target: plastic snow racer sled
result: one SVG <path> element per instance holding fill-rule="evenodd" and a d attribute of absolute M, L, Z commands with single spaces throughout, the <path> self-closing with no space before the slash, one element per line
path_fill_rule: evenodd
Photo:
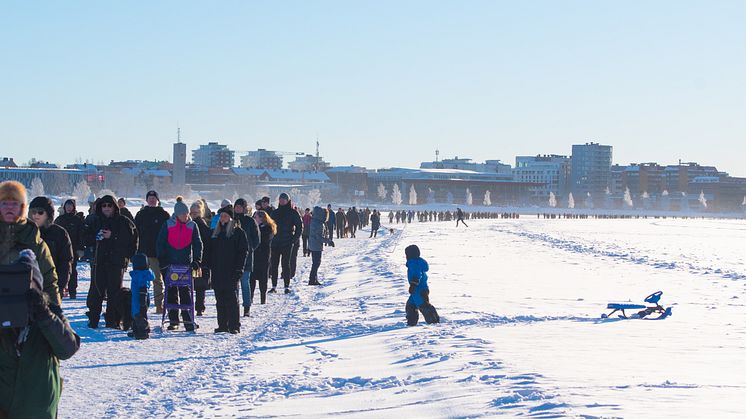
<path fill-rule="evenodd" d="M 662 307 L 659 303 L 663 291 L 658 291 L 644 298 L 644 302 L 652 304 L 652 306 L 648 306 L 640 304 L 620 303 L 609 303 L 606 308 L 612 310 L 609 314 L 602 314 L 601 318 L 608 318 L 618 311 L 622 311 L 618 318 L 631 319 L 660 320 L 672 315 L 672 309 Z M 625 310 L 642 310 L 629 316 L 626 315 Z M 648 317 L 653 314 L 658 314 L 658 317 Z"/>

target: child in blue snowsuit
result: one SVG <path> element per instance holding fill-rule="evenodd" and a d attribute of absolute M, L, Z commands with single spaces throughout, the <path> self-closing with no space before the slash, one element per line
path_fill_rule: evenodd
<path fill-rule="evenodd" d="M 439 323 L 439 316 L 434 306 L 430 304 L 429 298 L 428 277 L 426 273 L 429 269 L 428 263 L 421 257 L 419 248 L 415 245 L 410 245 L 405 249 L 405 253 L 407 261 L 406 265 L 408 269 L 409 292 L 410 296 L 406 304 L 406 317 L 408 326 L 416 326 L 420 317 L 418 312 L 422 312 L 423 316 L 428 324 Z"/>
<path fill-rule="evenodd" d="M 155 278 L 154 274 L 149 267 L 147 256 L 143 254 L 139 253 L 132 257 L 133 270 L 130 272 L 132 296 L 131 309 L 133 320 L 132 332 L 127 335 L 136 339 L 148 339 L 150 330 L 147 316 L 147 312 L 150 303 L 149 290 L 152 282 Z"/>

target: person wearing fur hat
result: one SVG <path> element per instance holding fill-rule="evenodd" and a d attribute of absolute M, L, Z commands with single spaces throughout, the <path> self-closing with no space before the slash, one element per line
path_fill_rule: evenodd
<path fill-rule="evenodd" d="M 216 300 L 218 327 L 214 333 L 228 333 L 235 334 L 240 332 L 240 322 L 238 298 L 237 294 L 240 279 L 243 273 L 248 251 L 246 235 L 234 218 L 233 206 L 229 205 L 218 210 L 218 223 L 210 238 L 208 246 L 208 259 L 207 263 L 210 268 L 212 284 Z"/>
<path fill-rule="evenodd" d="M 293 207 L 290 198 L 287 193 L 281 193 L 278 202 L 278 208 L 273 211 L 270 215 L 277 225 L 277 232 L 274 237 L 271 244 L 272 249 L 271 256 L 270 276 L 272 281 L 272 287 L 270 293 L 275 293 L 278 281 L 278 270 L 280 263 L 282 267 L 281 276 L 283 280 L 286 295 L 290 293 L 291 268 L 290 263 L 293 248 L 294 244 L 298 242 L 302 234 L 303 228 L 302 220 L 299 213 Z"/>
<path fill-rule="evenodd" d="M 167 275 L 168 267 L 172 265 L 189 266 L 194 272 L 200 269 L 203 251 L 203 245 L 197 224 L 189 218 L 189 208 L 182 202 L 177 202 L 174 207 L 174 214 L 162 227 L 156 243 L 156 251 L 162 276 Z M 191 290 L 187 287 L 178 287 L 178 291 L 172 288 L 166 290 L 166 300 L 168 304 L 176 304 L 185 305 L 192 304 Z M 181 310 L 181 315 L 186 331 L 194 332 L 196 326 L 189 310 Z M 176 330 L 179 326 L 178 310 L 169 310 L 168 314 L 169 320 L 168 330 Z"/>
<path fill-rule="evenodd" d="M 30 203 L 29 216 L 39 229 L 42 238 L 48 246 L 53 259 L 58 279 L 58 287 L 60 292 L 60 296 L 63 297 L 69 281 L 73 258 L 73 251 L 70 238 L 68 234 L 64 228 L 52 223 L 54 214 L 53 202 L 49 198 L 42 196 L 34 198 Z"/>
<path fill-rule="evenodd" d="M 36 257 L 43 280 L 43 289 L 51 304 L 59 306 L 61 302 L 58 285 L 58 280 L 51 252 L 41 236 L 37 226 L 25 218 L 27 204 L 26 197 L 26 189 L 21 183 L 14 181 L 5 181 L 0 184 L 0 264 L 12 264 L 17 260 L 20 252 L 25 249 L 31 249 Z"/>
<path fill-rule="evenodd" d="M 34 252 L 27 249 L 20 251 L 14 264 L 23 269 L 30 270 L 32 279 L 30 288 L 26 292 L 25 298 L 28 305 L 29 321 L 27 326 L 22 328 L 0 328 L 0 418 L 56 418 L 62 389 L 62 381 L 60 377 L 60 360 L 70 359 L 80 348 L 80 338 L 73 330 L 57 304 L 49 300 L 48 295 L 43 289 L 45 281 L 39 268 Z M 0 198 L 0 203 L 11 202 L 19 202 Z M 1 185 L 0 190 L 7 192 Z"/>
<path fill-rule="evenodd" d="M 104 299 L 108 299 L 105 315 L 106 327 L 115 328 L 120 328 L 122 314 L 117 311 L 115 302 L 120 300 L 119 294 L 122 287 L 123 277 L 131 258 L 138 247 L 138 235 L 135 226 L 128 218 L 121 216 L 115 199 L 110 195 L 105 195 L 98 200 L 96 207 L 96 216 L 93 224 L 89 226 L 87 241 L 89 245 L 95 246 L 95 251 L 92 262 L 91 283 L 86 302 L 89 311 L 86 313 L 89 319 L 88 326 L 94 329 L 98 327 Z"/>
<path fill-rule="evenodd" d="M 75 299 L 77 294 L 78 277 L 77 268 L 78 261 L 82 257 L 84 249 L 84 244 L 83 237 L 85 233 L 85 226 L 83 220 L 77 214 L 76 203 L 74 199 L 67 199 L 62 207 L 64 213 L 55 219 L 54 223 L 64 228 L 67 232 L 71 242 L 73 253 L 73 258 L 70 273 L 70 279 L 67 286 L 70 299 Z"/>
<path fill-rule="evenodd" d="M 163 225 L 171 217 L 165 209 L 161 207 L 158 193 L 154 190 L 149 190 L 146 195 L 146 199 L 147 205 L 140 209 L 136 214 L 134 223 L 136 227 L 139 238 L 139 243 L 137 252 L 145 254 L 148 258 L 149 265 L 152 269 L 155 275 L 153 283 L 153 291 L 156 310 L 156 314 L 163 314 L 164 289 L 164 285 L 160 267 L 156 252 L 156 241 Z"/>

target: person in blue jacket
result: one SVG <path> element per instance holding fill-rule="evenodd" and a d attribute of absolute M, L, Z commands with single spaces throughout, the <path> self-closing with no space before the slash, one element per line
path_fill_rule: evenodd
<path fill-rule="evenodd" d="M 151 284 L 155 278 L 154 272 L 149 267 L 148 257 L 145 254 L 139 253 L 132 256 L 132 261 L 133 269 L 130 273 L 131 281 L 130 287 L 132 292 L 131 310 L 133 321 L 132 332 L 128 333 L 128 336 L 140 340 L 149 338 L 150 329 L 147 316 L 147 312 L 150 304 L 149 291 Z"/>
<path fill-rule="evenodd" d="M 406 304 L 406 317 L 408 326 L 413 326 L 417 325 L 419 318 L 420 311 L 428 324 L 439 323 L 439 316 L 434 306 L 430 303 L 427 271 L 429 270 L 428 264 L 424 259 L 420 257 L 420 249 L 415 245 L 409 245 L 405 250 L 406 262 L 410 296 Z"/>

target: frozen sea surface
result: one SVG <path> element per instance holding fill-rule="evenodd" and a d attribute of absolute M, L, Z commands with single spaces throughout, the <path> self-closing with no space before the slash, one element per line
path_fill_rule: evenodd
<path fill-rule="evenodd" d="M 400 224 L 371 240 L 365 230 L 355 239 L 336 240 L 337 247 L 325 250 L 320 275 L 323 287 L 306 287 L 310 260 L 300 257 L 293 295 L 271 294 L 267 306 L 254 306 L 239 335 L 216 335 L 214 299 L 208 292 L 208 310 L 196 335 L 175 332 L 153 333 L 148 341 L 132 341 L 122 331 L 85 329 L 85 300 L 89 271 L 81 265 L 83 278 L 78 301 L 64 301 L 64 308 L 84 342 L 79 353 L 61 366 L 65 381 L 60 417 L 217 417 L 353 415 L 357 417 L 568 416 L 654 416 L 743 417 L 746 413 L 746 261 L 743 250 L 746 239 L 746 222 L 735 220 L 539 220 L 526 216 L 519 220 L 471 220 L 468 229 L 447 223 Z M 417 243 L 430 264 L 431 299 L 441 315 L 442 324 L 407 328 L 404 322 L 404 304 L 407 297 L 403 248 Z M 673 307 L 673 317 L 660 321 L 600 319 L 608 302 L 641 302 L 648 293 L 663 290 L 662 305 Z M 161 322 L 151 313 L 151 325 Z"/>

